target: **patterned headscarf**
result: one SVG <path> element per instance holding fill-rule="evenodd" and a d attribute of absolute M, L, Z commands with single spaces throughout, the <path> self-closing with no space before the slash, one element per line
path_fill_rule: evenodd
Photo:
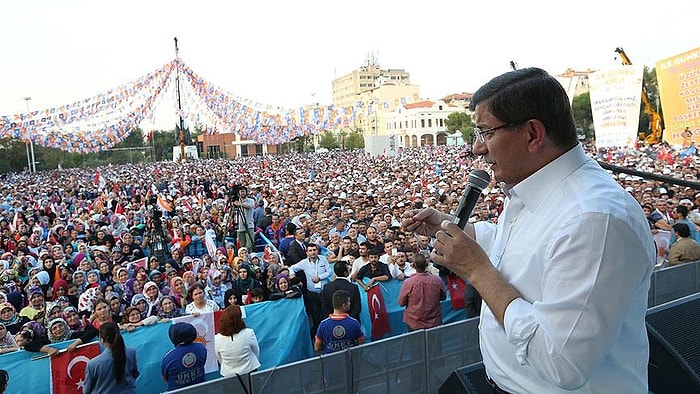
<path fill-rule="evenodd" d="M 62 342 L 67 340 L 71 337 L 72 332 L 66 321 L 62 318 L 59 317 L 51 320 L 48 326 L 48 339 L 53 343 Z M 51 329 L 55 324 L 60 324 L 64 326 L 64 333 L 59 337 L 54 336 Z"/>
<path fill-rule="evenodd" d="M 93 310 L 93 306 L 94 302 L 97 298 L 97 291 L 100 290 L 96 287 L 92 287 L 87 289 L 79 296 L 78 309 L 79 312 L 85 312 L 83 311 L 92 312 Z"/>

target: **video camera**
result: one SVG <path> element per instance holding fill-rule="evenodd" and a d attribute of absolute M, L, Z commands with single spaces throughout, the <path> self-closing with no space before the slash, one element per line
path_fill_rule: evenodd
<path fill-rule="evenodd" d="M 235 183 L 229 187 L 229 198 L 232 199 L 236 199 L 240 198 L 240 191 L 243 190 L 247 190 L 247 188 L 238 183 Z"/>

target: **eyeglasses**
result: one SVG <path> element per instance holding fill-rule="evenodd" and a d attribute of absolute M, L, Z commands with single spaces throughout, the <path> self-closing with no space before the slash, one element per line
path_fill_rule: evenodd
<path fill-rule="evenodd" d="M 474 127 L 474 134 L 476 138 L 479 143 L 485 143 L 485 136 L 489 135 L 493 133 L 498 130 L 505 128 L 509 128 L 515 126 L 512 124 L 504 124 L 499 126 L 498 126 L 486 129 L 487 130 L 482 130 L 478 127 Z"/>

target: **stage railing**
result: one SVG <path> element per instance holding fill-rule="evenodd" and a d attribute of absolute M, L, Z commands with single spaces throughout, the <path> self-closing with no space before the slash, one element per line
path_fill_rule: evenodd
<path fill-rule="evenodd" d="M 653 273 L 649 294 L 648 308 L 700 292 L 700 261 L 696 261 L 659 269 Z"/>
<path fill-rule="evenodd" d="M 282 366 L 253 373 L 250 377 L 251 393 L 343 393 L 436 393 L 445 380 L 456 368 L 482 360 L 478 343 L 478 317 L 426 330 L 421 330 L 373 342 L 336 353 L 324 355 Z M 246 392 L 237 378 L 228 378 L 208 382 L 177 391 L 175 393 L 223 393 L 242 394 Z"/>

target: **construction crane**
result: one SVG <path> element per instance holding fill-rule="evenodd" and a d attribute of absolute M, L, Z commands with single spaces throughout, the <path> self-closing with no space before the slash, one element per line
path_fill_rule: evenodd
<path fill-rule="evenodd" d="M 658 143 L 662 141 L 662 132 L 663 132 L 661 115 L 656 110 L 652 104 L 644 82 L 642 82 L 642 87 L 641 98 L 644 111 L 650 118 L 649 133 L 640 133 L 640 139 L 644 140 L 645 143 L 650 144 Z M 623 65 L 631 65 L 632 62 L 621 47 L 617 47 L 615 50 L 620 56 Z"/>

